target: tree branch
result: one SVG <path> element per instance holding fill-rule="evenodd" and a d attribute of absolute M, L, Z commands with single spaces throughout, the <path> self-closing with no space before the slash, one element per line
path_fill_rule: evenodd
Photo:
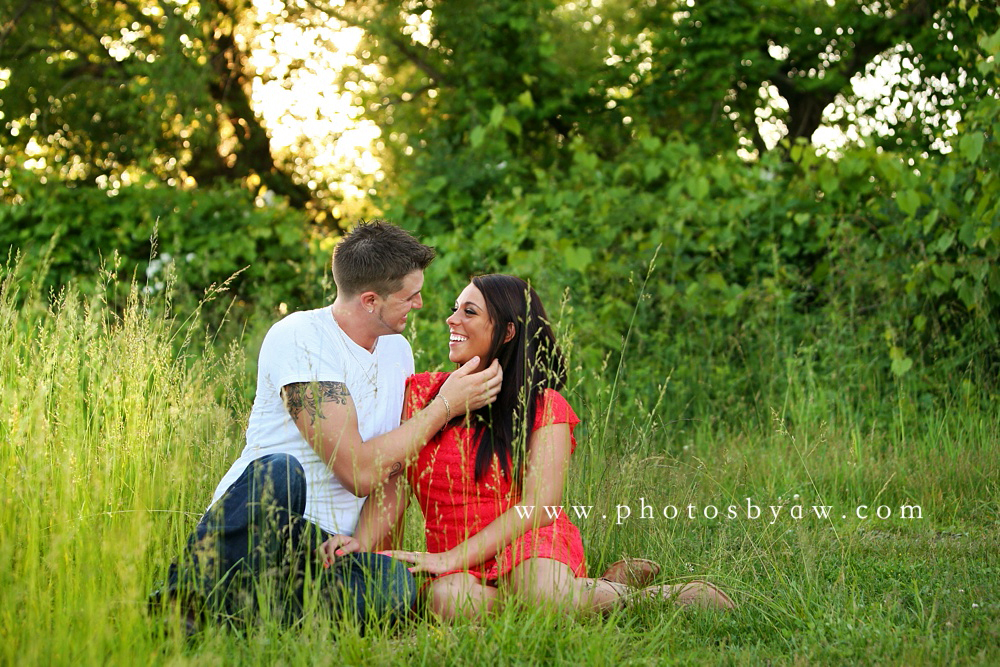
<path fill-rule="evenodd" d="M 442 85 L 449 85 L 447 77 L 439 70 L 424 59 L 413 47 L 412 41 L 408 44 L 397 36 L 387 33 L 384 37 L 392 44 L 409 60 L 432 79 Z"/>
<path fill-rule="evenodd" d="M 13 30 L 20 19 L 26 12 L 33 2 L 33 0 L 25 0 L 15 13 L 11 20 L 6 23 L 0 31 L 0 52 L 1 52 L 8 36 Z"/>
<path fill-rule="evenodd" d="M 294 208 L 304 208 L 312 199 L 312 192 L 306 187 L 296 182 L 285 172 L 277 166 L 270 149 L 270 138 L 252 107 L 248 93 L 249 85 L 243 66 L 244 57 L 231 33 L 219 31 L 212 41 L 213 53 L 210 58 L 216 77 L 210 88 L 212 96 L 222 107 L 226 116 L 237 130 L 241 130 L 236 154 L 236 161 L 231 167 L 224 164 L 213 155 L 207 162 L 192 163 L 190 171 L 196 180 L 214 180 L 224 175 L 228 177 L 245 177 L 255 172 L 267 187 L 279 194 L 287 197 Z"/>
<path fill-rule="evenodd" d="M 89 25 L 70 10 L 64 6 L 60 0 L 53 0 L 53 5 L 69 17 L 76 24 L 94 39 L 103 49 L 112 64 L 120 69 L 124 70 L 124 65 L 119 61 L 113 57 L 111 55 L 101 41 L 101 35 L 98 35 Z"/>
<path fill-rule="evenodd" d="M 130 14 L 134 20 L 143 24 L 155 31 L 159 30 L 160 26 L 152 19 L 143 13 L 140 8 L 131 3 L 126 0 L 115 0 L 115 5 L 122 5 L 128 9 Z"/>
<path fill-rule="evenodd" d="M 321 7 L 313 0 L 305 0 L 307 5 L 329 16 L 350 26 L 361 28 L 367 32 L 386 39 L 390 43 L 408 60 L 432 79 L 442 85 L 449 85 L 448 79 L 444 74 L 417 51 L 418 47 L 412 42 L 408 43 L 400 38 L 394 33 L 389 31 L 374 33 L 371 29 L 369 23 L 357 20 L 342 14 L 329 7 Z M 423 50 L 430 52 L 429 48 Z"/>

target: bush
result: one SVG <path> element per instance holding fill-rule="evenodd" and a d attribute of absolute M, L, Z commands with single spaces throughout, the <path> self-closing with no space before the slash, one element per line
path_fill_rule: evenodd
<path fill-rule="evenodd" d="M 181 313 L 191 313 L 205 297 L 207 286 L 226 286 L 232 297 L 206 305 L 201 318 L 207 326 L 218 327 L 229 310 L 232 319 L 252 320 L 259 311 L 270 313 L 282 302 L 292 309 L 321 302 L 330 286 L 324 282 L 330 253 L 318 251 L 311 239 L 306 215 L 285 206 L 268 204 L 266 199 L 239 188 L 187 190 L 165 187 L 125 186 L 115 193 L 97 187 L 42 183 L 29 172 L 18 173 L 11 197 L 0 205 L 0 249 L 22 254 L 22 273 L 36 276 L 37 287 L 48 289 L 73 282 L 84 292 L 91 292 L 103 281 L 101 268 L 122 280 L 108 283 L 129 285 L 134 276 L 149 296 L 168 292 L 165 303 Z M 122 303 L 124 295 L 110 295 L 112 300 Z"/>

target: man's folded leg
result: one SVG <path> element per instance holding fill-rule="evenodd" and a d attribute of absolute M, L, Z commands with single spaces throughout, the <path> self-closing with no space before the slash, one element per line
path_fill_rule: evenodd
<path fill-rule="evenodd" d="M 189 630 L 203 615 L 242 623 L 260 615 L 261 600 L 268 603 L 270 617 L 289 624 L 303 617 L 306 581 L 321 587 L 317 593 L 324 604 L 329 604 L 334 617 L 346 616 L 363 627 L 367 624 L 391 624 L 408 616 L 416 599 L 416 585 L 405 563 L 374 553 L 349 554 L 338 559 L 329 571 L 321 567 L 314 551 L 329 535 L 314 524 L 303 519 L 306 502 L 306 483 L 302 467 L 295 458 L 281 453 L 254 460 L 228 490 L 202 517 L 187 543 L 184 558 L 170 566 L 167 586 L 152 595 L 152 604 L 179 603 L 187 617 Z"/>
<path fill-rule="evenodd" d="M 151 595 L 151 604 L 168 604 L 177 600 L 188 615 L 205 613 L 233 617 L 253 613 L 256 606 L 255 584 L 267 579 L 275 583 L 274 589 L 294 608 L 301 605 L 301 580 L 298 564 L 304 543 L 303 534 L 312 527 L 316 533 L 319 529 L 303 519 L 306 502 L 306 482 L 301 464 L 291 455 L 275 454 L 252 461 L 226 492 L 203 516 L 189 538 L 183 557 L 169 568 L 167 586 Z"/>

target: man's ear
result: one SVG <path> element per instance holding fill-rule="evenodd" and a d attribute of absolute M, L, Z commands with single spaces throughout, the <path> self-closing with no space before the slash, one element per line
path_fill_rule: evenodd
<path fill-rule="evenodd" d="M 379 295 L 373 291 L 367 291 L 362 293 L 359 297 L 363 308 L 370 313 L 373 313 L 377 307 L 379 302 Z"/>
<path fill-rule="evenodd" d="M 510 341 L 514 337 L 515 333 L 515 327 L 513 323 L 509 322 L 507 325 L 507 331 L 503 342 L 506 343 Z"/>

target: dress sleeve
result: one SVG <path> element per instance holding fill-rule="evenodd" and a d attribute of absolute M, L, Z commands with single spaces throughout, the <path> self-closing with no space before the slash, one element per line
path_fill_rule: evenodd
<path fill-rule="evenodd" d="M 449 374 L 438 372 L 425 372 L 410 376 L 406 382 L 403 415 L 404 420 L 411 418 L 414 414 L 426 406 L 435 396 Z"/>
<path fill-rule="evenodd" d="M 544 426 L 563 423 L 567 423 L 570 427 L 571 443 L 571 450 L 575 450 L 576 444 L 574 433 L 575 426 L 580 420 L 570 405 L 560 393 L 552 389 L 546 389 L 539 402 L 538 408 L 536 412 L 533 430 L 536 430 Z"/>

